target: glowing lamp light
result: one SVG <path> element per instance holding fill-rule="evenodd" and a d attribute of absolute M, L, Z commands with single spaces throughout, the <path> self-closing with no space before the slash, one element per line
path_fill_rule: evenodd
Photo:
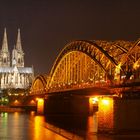
<path fill-rule="evenodd" d="M 44 102 L 44 100 L 40 98 L 38 98 L 38 102 L 42 102 L 40 103 Z"/>
<path fill-rule="evenodd" d="M 93 99 L 92 97 L 92 103 L 95 104 L 99 101 L 98 97 L 94 97 Z"/>
<path fill-rule="evenodd" d="M 104 105 L 109 105 L 109 100 L 107 99 L 103 99 L 102 102 Z"/>
<path fill-rule="evenodd" d="M 6 102 L 8 102 L 8 99 L 5 99 Z"/>
<path fill-rule="evenodd" d="M 31 104 L 35 104 L 35 101 L 33 100 L 30 101 Z"/>
<path fill-rule="evenodd" d="M 116 66 L 115 71 L 115 73 L 120 73 L 121 67 L 121 63 L 120 63 Z"/>
<path fill-rule="evenodd" d="M 15 103 L 18 103 L 18 100 L 15 100 Z"/>
<path fill-rule="evenodd" d="M 15 105 L 17 105 L 21 103 L 16 99 L 14 102 Z"/>
<path fill-rule="evenodd" d="M 138 69 L 139 67 L 138 61 L 136 61 L 133 66 L 133 67 L 136 71 L 137 67 Z"/>

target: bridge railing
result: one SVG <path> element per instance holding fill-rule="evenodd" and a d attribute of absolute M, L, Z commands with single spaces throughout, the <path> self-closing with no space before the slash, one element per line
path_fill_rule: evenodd
<path fill-rule="evenodd" d="M 47 90 L 47 92 L 55 92 L 69 90 L 74 90 L 87 88 L 98 87 L 106 87 L 110 86 L 110 82 L 108 81 L 102 81 L 98 82 L 100 81 L 95 81 L 95 83 L 88 82 L 77 84 L 64 85 L 60 85 L 52 87 L 49 87 Z"/>

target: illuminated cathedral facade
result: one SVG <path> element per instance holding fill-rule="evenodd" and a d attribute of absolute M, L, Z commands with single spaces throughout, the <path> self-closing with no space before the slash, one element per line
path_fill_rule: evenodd
<path fill-rule="evenodd" d="M 24 53 L 22 47 L 21 40 L 20 29 L 18 29 L 16 45 L 13 48 L 11 55 L 10 54 L 8 46 L 8 42 L 7 38 L 6 27 L 4 30 L 4 34 L 3 38 L 2 47 L 0 51 L 0 86 L 1 90 L 8 89 L 28 89 L 31 84 L 33 79 L 34 73 L 33 67 L 24 67 Z"/>

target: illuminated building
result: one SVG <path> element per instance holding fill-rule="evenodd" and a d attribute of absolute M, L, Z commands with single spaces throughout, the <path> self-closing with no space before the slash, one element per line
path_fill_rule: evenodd
<path fill-rule="evenodd" d="M 33 75 L 34 77 L 34 72 L 32 67 L 24 67 L 24 53 L 22 48 L 20 32 L 20 29 L 18 29 L 18 32 L 16 44 L 13 49 L 12 52 L 11 58 L 10 59 L 10 54 L 8 46 L 7 36 L 6 29 L 4 31 L 4 35 L 2 45 L 2 47 L 0 51 L 0 86 L 1 90 L 6 89 L 27 89 L 30 85 L 32 83 Z"/>

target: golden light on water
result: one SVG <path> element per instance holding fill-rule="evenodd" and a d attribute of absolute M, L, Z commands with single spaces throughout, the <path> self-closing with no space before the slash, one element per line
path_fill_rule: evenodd
<path fill-rule="evenodd" d="M 35 140 L 39 139 L 43 139 L 43 135 L 40 135 L 41 131 L 40 127 L 42 127 L 42 123 L 44 119 L 44 117 L 38 116 L 36 116 L 34 122 L 35 126 L 34 130 L 35 134 L 35 139 L 34 137 Z"/>
<path fill-rule="evenodd" d="M 66 140 L 66 138 L 52 131 L 51 131 L 44 126 L 48 125 L 45 123 L 45 117 L 43 116 L 32 116 L 32 118 L 31 118 L 34 124 L 34 128 L 31 130 L 34 135 L 31 137 L 31 139 L 36 140 Z"/>

